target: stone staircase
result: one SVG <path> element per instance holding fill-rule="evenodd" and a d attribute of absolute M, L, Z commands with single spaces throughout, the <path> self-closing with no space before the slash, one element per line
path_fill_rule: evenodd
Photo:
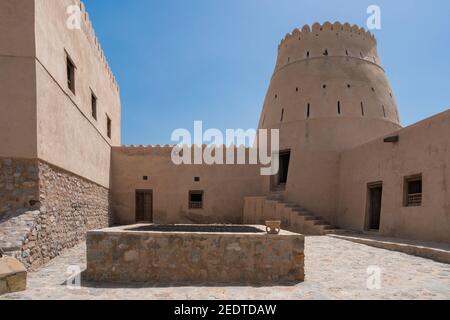
<path fill-rule="evenodd" d="M 2 216 L 0 220 L 0 249 L 5 256 L 10 256 L 22 260 L 24 254 L 22 251 L 24 245 L 27 241 L 27 238 L 31 233 L 36 223 L 36 219 L 40 216 L 40 211 L 35 211 L 17 210 L 16 212 L 12 212 L 8 215 Z"/>
<path fill-rule="evenodd" d="M 249 224 L 263 224 L 268 220 L 280 220 L 282 223 L 282 229 L 307 235 L 347 234 L 349 231 L 339 229 L 328 222 L 322 217 L 315 215 L 311 212 L 297 204 L 283 201 L 283 189 L 276 189 L 270 193 L 268 197 L 249 197 L 245 198 L 244 211 L 244 223 Z"/>

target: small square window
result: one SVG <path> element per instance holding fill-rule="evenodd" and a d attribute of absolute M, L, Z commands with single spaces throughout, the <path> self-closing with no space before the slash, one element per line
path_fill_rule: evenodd
<path fill-rule="evenodd" d="M 111 134 L 111 118 L 110 120 L 109 116 L 107 116 L 107 135 L 110 139 L 112 135 Z"/>
<path fill-rule="evenodd" d="M 149 179 L 148 176 L 143 176 L 143 180 L 146 181 L 150 180 Z"/>
<path fill-rule="evenodd" d="M 407 177 L 406 176 L 404 184 L 404 207 L 418 207 L 422 206 L 422 175 L 417 175 L 413 176 Z"/>
<path fill-rule="evenodd" d="M 204 194 L 203 191 L 190 191 L 189 194 L 189 209 L 203 209 L 203 198 Z"/>
<path fill-rule="evenodd" d="M 92 116 L 96 121 L 97 119 L 97 98 L 93 92 L 91 94 L 91 106 Z"/>
<path fill-rule="evenodd" d="M 194 177 L 194 181 L 196 182 L 200 182 L 200 177 Z"/>
<path fill-rule="evenodd" d="M 75 94 L 75 69 L 76 69 L 75 65 L 69 56 L 67 56 L 67 61 L 66 59 L 67 67 L 67 79 L 68 87 L 73 94 Z"/>

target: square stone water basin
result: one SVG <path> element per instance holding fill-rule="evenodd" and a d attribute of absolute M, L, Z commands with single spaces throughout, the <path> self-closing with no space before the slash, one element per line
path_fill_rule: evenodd
<path fill-rule="evenodd" d="M 279 235 L 268 235 L 264 226 L 220 225 L 168 225 L 138 224 L 138 225 L 119 227 L 90 231 L 87 235 L 87 268 L 85 275 L 89 281 L 102 282 L 143 282 L 156 285 L 177 284 L 189 285 L 208 284 L 266 285 L 284 283 L 297 283 L 304 280 L 304 236 L 282 230 Z"/>

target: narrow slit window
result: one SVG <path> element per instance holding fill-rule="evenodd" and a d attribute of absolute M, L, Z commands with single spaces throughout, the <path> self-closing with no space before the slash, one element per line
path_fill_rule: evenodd
<path fill-rule="evenodd" d="M 111 135 L 112 131 L 111 124 L 112 124 L 111 119 L 110 120 L 109 116 L 107 116 L 107 134 L 108 138 L 111 138 L 112 134 Z"/>
<path fill-rule="evenodd" d="M 383 114 L 384 118 L 386 118 L 386 110 L 384 105 L 382 106 Z"/>
<path fill-rule="evenodd" d="M 97 99 L 96 95 L 92 92 L 91 93 L 91 108 L 92 116 L 96 121 L 97 119 Z"/>
<path fill-rule="evenodd" d="M 340 115 L 341 113 L 341 104 L 339 100 L 337 103 L 338 114 Z"/>
<path fill-rule="evenodd" d="M 311 112 L 310 108 L 310 104 L 308 102 L 307 107 L 307 118 L 310 118 L 310 110 Z"/>
<path fill-rule="evenodd" d="M 364 105 L 362 101 L 361 103 L 361 112 L 362 116 L 365 116 Z"/>
<path fill-rule="evenodd" d="M 345 51 L 347 57 L 348 55 L 349 57 L 349 53 L 348 50 Z"/>
<path fill-rule="evenodd" d="M 284 107 L 281 112 L 280 122 L 283 122 L 284 118 Z"/>
<path fill-rule="evenodd" d="M 67 79 L 68 87 L 73 94 L 75 94 L 75 72 L 76 68 L 75 65 L 68 55 L 67 58 Z"/>
<path fill-rule="evenodd" d="M 323 54 L 324 56 L 328 56 L 329 54 L 328 55 L 328 51 L 326 48 Z"/>
<path fill-rule="evenodd" d="M 307 54 L 307 58 L 311 57 L 310 56 L 310 52 L 308 50 Z"/>

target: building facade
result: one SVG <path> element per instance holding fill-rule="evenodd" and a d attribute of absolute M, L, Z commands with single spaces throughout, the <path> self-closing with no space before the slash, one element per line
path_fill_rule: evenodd
<path fill-rule="evenodd" d="M 280 129 L 280 169 L 278 174 L 270 177 L 260 175 L 260 165 L 175 165 L 171 159 L 172 146 L 120 146 L 121 110 L 119 88 L 106 60 L 83 5 L 77 0 L 44 1 L 28 0 L 2 0 L 0 7 L 0 247 L 20 257 L 28 266 L 37 267 L 84 239 L 87 230 L 118 224 L 130 224 L 143 221 L 158 223 L 259 223 L 269 219 L 282 219 L 286 228 L 303 233 L 322 234 L 338 228 L 425 241 L 450 242 L 450 152 L 450 111 L 446 112 L 407 128 L 402 128 L 393 92 L 377 52 L 377 44 L 373 35 L 361 28 L 339 23 L 314 24 L 288 34 L 279 45 L 277 61 L 260 117 L 259 129 Z M 67 25 L 67 7 L 74 4 L 81 8 L 81 29 L 71 30 Z"/>
<path fill-rule="evenodd" d="M 60 1 L 6 0 L 0 2 L 0 96 L 0 158 L 0 220 L 20 219 L 27 212 L 34 212 L 28 224 L 17 228 L 23 231 L 18 235 L 9 229 L 2 235 L 2 247 L 8 251 L 19 250 L 28 265 L 38 266 L 57 255 L 62 249 L 70 247 L 82 240 L 87 230 L 107 226 L 113 221 L 110 206 L 110 183 L 111 147 L 120 145 L 120 99 L 118 86 L 107 63 L 82 3 L 66 0 Z M 67 7 L 77 3 L 82 10 L 81 30 L 70 30 L 67 26 Z"/>

